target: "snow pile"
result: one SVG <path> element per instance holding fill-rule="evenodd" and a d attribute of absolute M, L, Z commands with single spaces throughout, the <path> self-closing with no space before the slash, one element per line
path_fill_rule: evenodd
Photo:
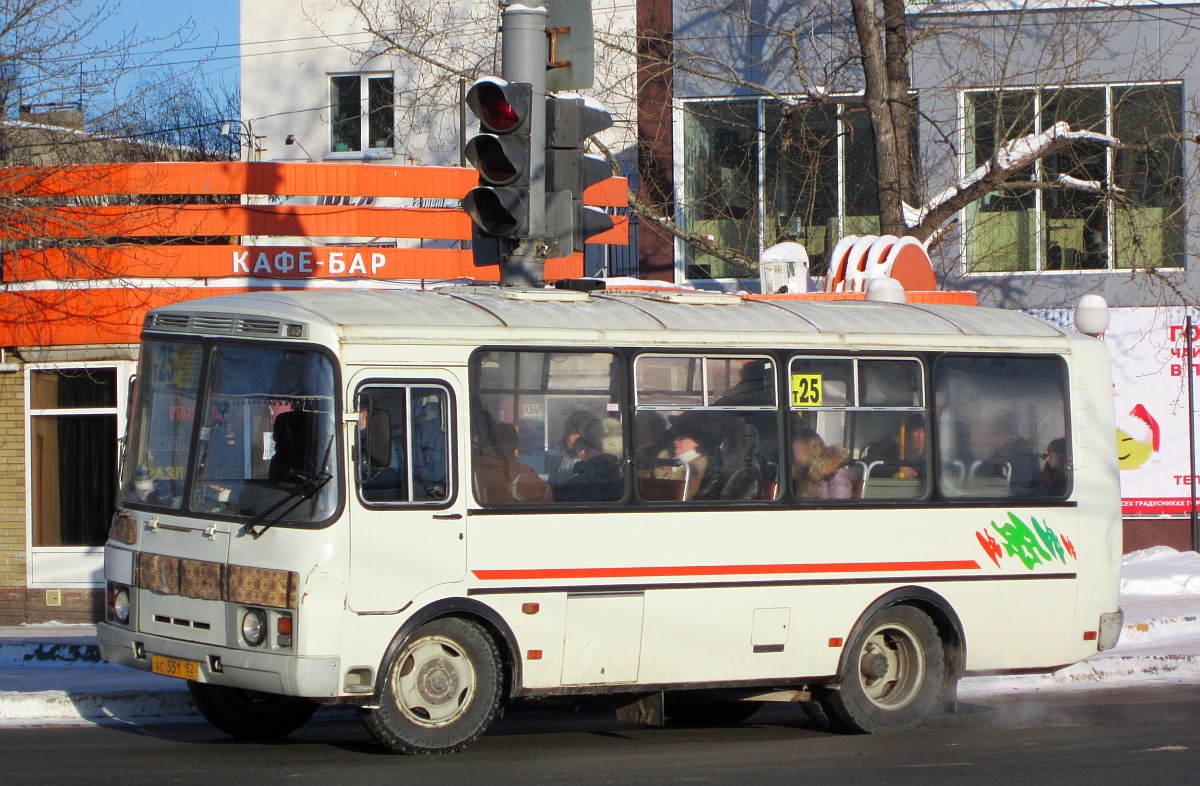
<path fill-rule="evenodd" d="M 1158 546 L 1126 555 L 1123 562 L 1121 589 L 1122 599 L 1146 596 L 1159 598 L 1189 596 L 1194 599 L 1200 599 L 1200 555 L 1195 552 L 1178 552 L 1166 546 Z"/>

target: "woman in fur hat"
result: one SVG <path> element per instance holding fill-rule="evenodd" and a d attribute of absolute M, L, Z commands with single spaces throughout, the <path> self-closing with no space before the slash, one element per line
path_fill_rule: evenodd
<path fill-rule="evenodd" d="M 821 499 L 847 499 L 851 497 L 851 480 L 846 466 L 849 455 L 847 450 L 839 445 L 827 446 L 819 435 L 811 429 L 802 428 L 794 432 L 792 440 L 793 463 L 792 470 L 793 491 L 797 497 Z"/>

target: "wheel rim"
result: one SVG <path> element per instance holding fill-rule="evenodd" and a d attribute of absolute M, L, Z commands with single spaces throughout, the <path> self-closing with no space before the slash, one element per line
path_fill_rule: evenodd
<path fill-rule="evenodd" d="M 895 624 L 887 624 L 874 629 L 867 637 L 860 652 L 859 663 L 859 679 L 864 694 L 873 704 L 882 709 L 891 711 L 905 706 L 917 696 L 924 681 L 926 666 L 924 652 L 914 633 L 906 627 Z"/>
<path fill-rule="evenodd" d="M 456 642 L 443 636 L 429 636 L 416 640 L 408 645 L 397 660 L 392 676 L 391 687 L 396 703 L 407 719 L 416 724 L 427 727 L 438 727 L 452 723 L 464 714 L 470 706 L 475 693 L 477 681 L 475 671 L 470 659 Z"/>

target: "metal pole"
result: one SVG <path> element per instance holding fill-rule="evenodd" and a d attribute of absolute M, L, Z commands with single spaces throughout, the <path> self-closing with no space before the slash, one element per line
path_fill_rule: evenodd
<path fill-rule="evenodd" d="M 546 28 L 548 15 L 546 8 L 535 5 L 540 0 L 529 0 L 530 4 L 509 0 L 502 14 L 502 76 L 507 82 L 526 83 L 532 85 L 532 102 L 530 120 L 528 232 L 527 238 L 506 262 L 501 262 L 500 279 L 503 286 L 543 286 L 546 244 L 545 231 L 545 116 L 548 51 Z"/>
<path fill-rule="evenodd" d="M 1185 318 L 1185 327 L 1186 341 L 1189 414 L 1189 438 L 1191 505 L 1190 521 L 1191 525 L 1191 546 L 1193 551 L 1200 551 L 1200 529 L 1197 516 L 1197 489 L 1196 468 L 1197 462 L 1196 447 L 1194 381 L 1195 373 L 1193 355 L 1193 326 L 1192 317 L 1189 311 Z"/>
<path fill-rule="evenodd" d="M 466 126 L 467 124 L 467 108 L 466 104 L 467 82 L 464 77 L 460 77 L 458 82 L 459 88 L 459 166 L 464 168 L 467 164 L 465 150 L 467 138 Z"/>

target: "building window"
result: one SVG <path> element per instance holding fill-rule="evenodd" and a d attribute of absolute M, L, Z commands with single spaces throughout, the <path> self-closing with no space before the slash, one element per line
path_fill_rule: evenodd
<path fill-rule="evenodd" d="M 1182 85 L 1163 84 L 968 91 L 964 95 L 966 137 L 963 175 L 986 163 L 1002 143 L 1067 122 L 1073 130 L 1087 130 L 1114 135 L 1123 143 L 1115 152 L 1102 145 L 1082 146 L 1046 157 L 1021 173 L 1032 187 L 989 194 L 966 209 L 964 238 L 967 273 L 992 273 L 1124 269 L 1139 267 L 1182 267 L 1184 251 L 1182 116 Z M 1064 176 L 1093 184 L 1100 188 L 1044 188 Z M 1120 188 L 1121 200 L 1108 199 L 1104 192 Z"/>
<path fill-rule="evenodd" d="M 749 260 L 757 260 L 762 249 L 787 239 L 806 245 L 813 274 L 822 276 L 827 266 L 827 256 L 841 235 L 877 233 L 879 226 L 873 134 L 866 108 L 854 103 L 786 104 L 776 99 L 694 100 L 684 104 L 684 219 L 687 229 L 711 238 L 718 246 L 734 249 Z M 742 265 L 715 257 L 689 245 L 686 253 L 687 279 L 757 277 L 757 263 Z"/>
<path fill-rule="evenodd" d="M 389 154 L 394 145 L 395 120 L 394 111 L 394 82 L 392 76 L 350 75 L 330 76 L 331 153 L 373 152 Z"/>
<path fill-rule="evenodd" d="M 118 455 L 118 375 L 115 366 L 29 370 L 28 384 L 29 411 L 29 499 L 32 547 L 98 547 L 104 544 L 115 504 Z"/>

